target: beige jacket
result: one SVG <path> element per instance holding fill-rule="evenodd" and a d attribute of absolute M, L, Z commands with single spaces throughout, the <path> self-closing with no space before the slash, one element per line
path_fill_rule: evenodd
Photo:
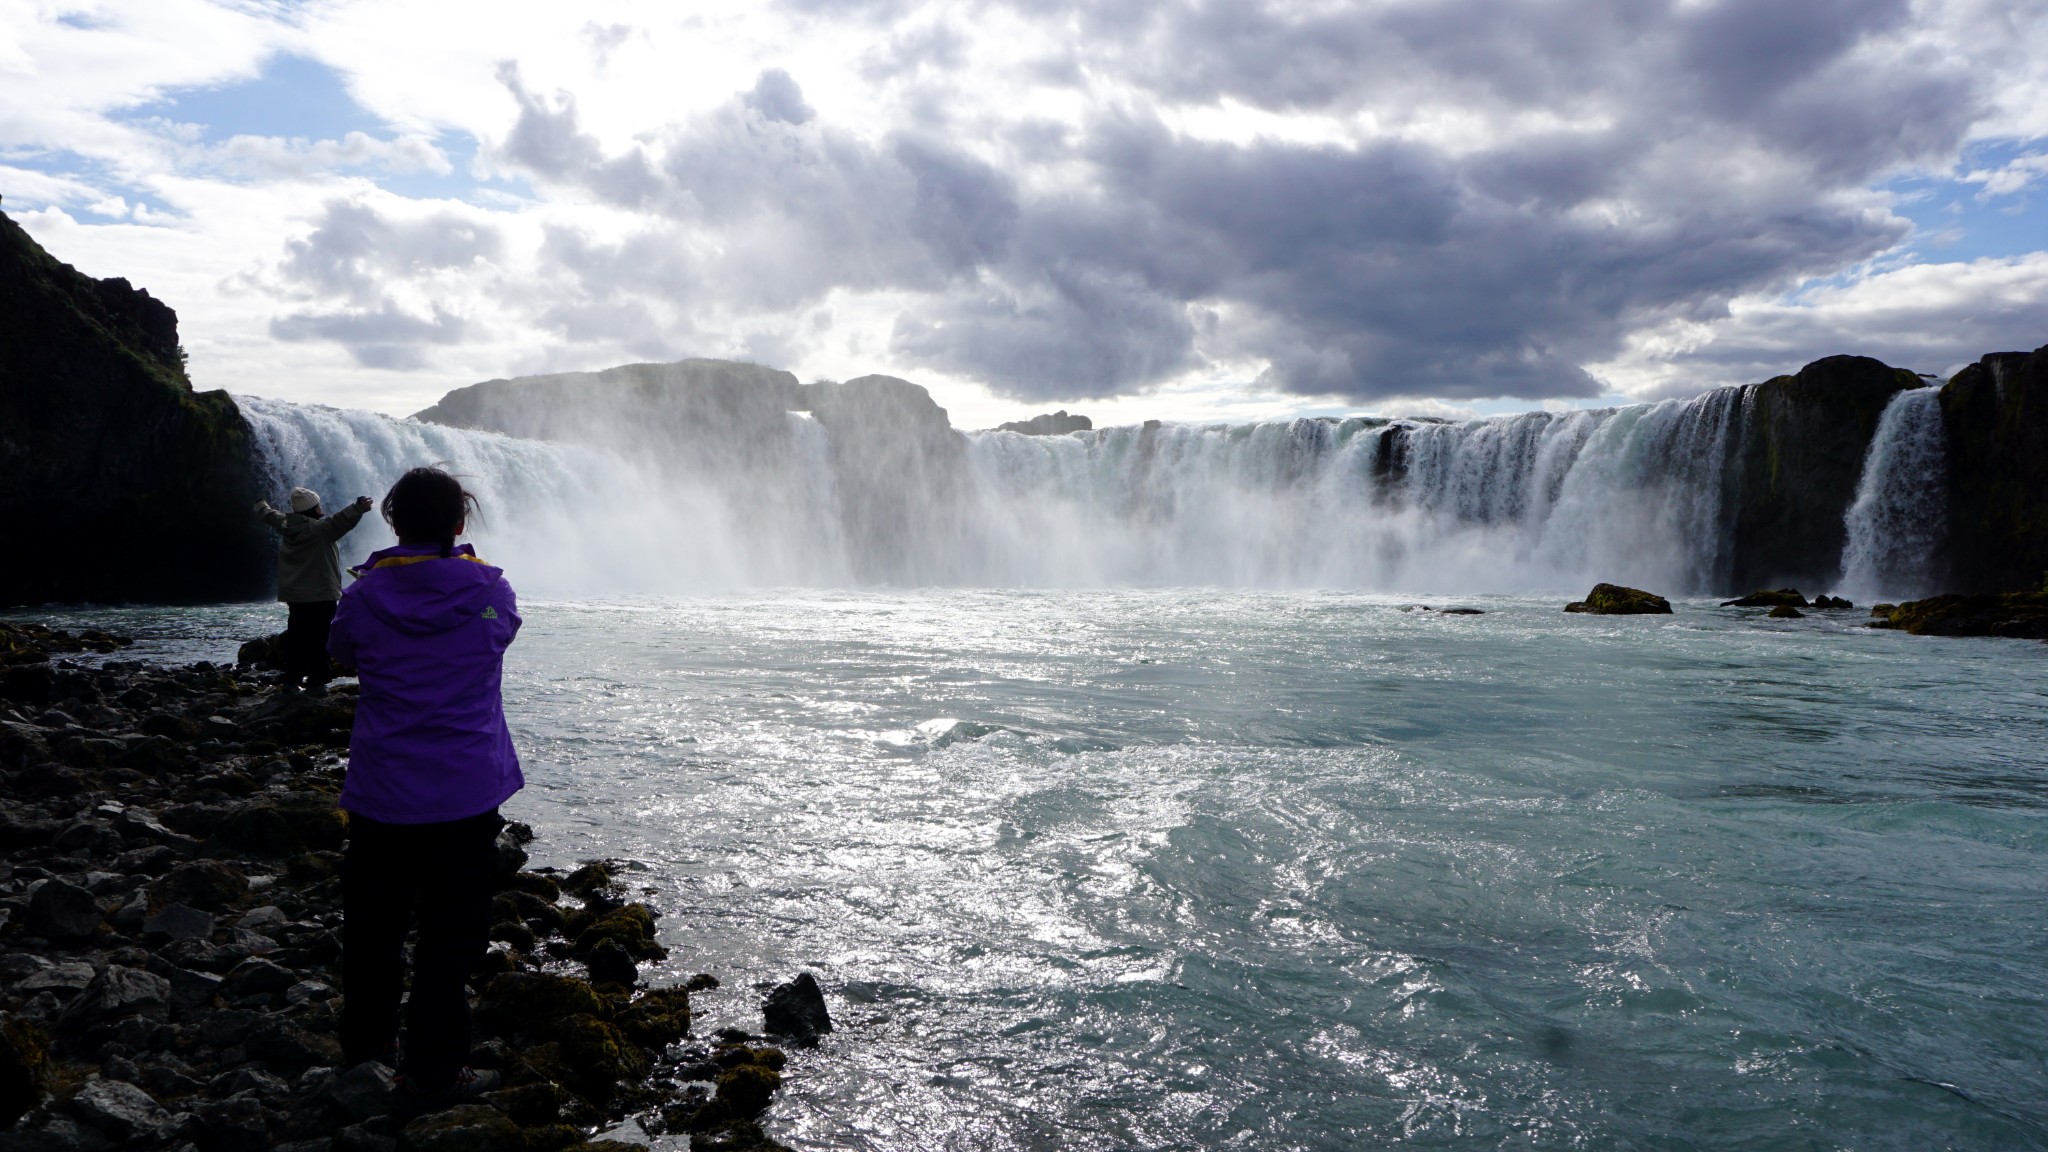
<path fill-rule="evenodd" d="M 355 527 L 365 513 L 352 503 L 335 513 L 317 519 L 301 513 L 284 513 L 261 501 L 256 507 L 257 516 L 278 532 L 281 538 L 278 563 L 278 600 L 286 602 L 339 601 L 342 589 L 338 541 Z"/>

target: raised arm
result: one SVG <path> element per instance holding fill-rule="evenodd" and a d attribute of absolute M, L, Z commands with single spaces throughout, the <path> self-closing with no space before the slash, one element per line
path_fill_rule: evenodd
<path fill-rule="evenodd" d="M 362 497 L 320 522 L 319 530 L 327 541 L 337 541 L 355 527 L 372 505 L 368 497 Z"/>
<path fill-rule="evenodd" d="M 267 501 L 259 500 L 254 507 L 254 514 L 263 522 L 274 529 L 282 531 L 284 527 L 286 518 L 285 514 L 269 505 Z"/>

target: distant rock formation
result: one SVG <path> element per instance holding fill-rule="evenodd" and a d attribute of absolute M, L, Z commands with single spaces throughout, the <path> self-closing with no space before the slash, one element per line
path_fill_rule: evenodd
<path fill-rule="evenodd" d="M 1727 587 L 1768 588 L 1794 584 L 1829 586 L 1839 579 L 1847 533 L 1844 516 L 1854 499 L 1867 452 L 1884 409 L 1897 392 L 1924 384 L 1915 374 L 1864 356 L 1832 356 L 1809 364 L 1796 373 L 1745 387 L 1730 448 L 1724 489 L 1729 521 Z"/>
<path fill-rule="evenodd" d="M 1034 436 L 1063 435 L 1078 431 L 1088 431 L 1093 429 L 1092 421 L 1088 416 L 1076 414 L 1071 415 L 1063 409 L 1052 413 L 1038 415 L 1027 420 L 1007 422 L 999 425 L 997 430 L 1013 432 Z"/>
<path fill-rule="evenodd" d="M 722 489 L 756 501 L 765 516 L 773 503 L 812 496 L 781 482 L 796 470 L 796 454 L 806 450 L 788 413 L 809 413 L 823 433 L 835 480 L 833 492 L 855 577 L 868 582 L 898 583 L 966 561 L 947 544 L 958 538 L 964 488 L 964 439 L 922 386 L 895 377 L 872 375 L 839 382 L 800 383 L 788 372 L 743 362 L 695 359 L 663 364 L 635 364 L 605 370 L 494 380 L 454 390 L 413 418 L 447 425 L 606 447 L 655 464 L 672 476 L 718 476 Z"/>
<path fill-rule="evenodd" d="M 10 538 L 0 553 L 0 605 L 77 601 L 192 602 L 259 598 L 269 591 L 275 562 L 273 544 L 249 513 L 260 489 L 248 427 L 226 391 L 195 393 L 186 375 L 174 310 L 120 278 L 94 280 L 52 257 L 12 220 L 0 213 L 0 518 Z"/>
<path fill-rule="evenodd" d="M 1938 393 L 1948 441 L 1949 482 L 1948 555 L 1951 577 L 1948 587 L 1960 592 L 1999 592 L 2039 588 L 2048 576 L 2048 346 L 2029 353 L 1989 354 L 1955 375 Z"/>

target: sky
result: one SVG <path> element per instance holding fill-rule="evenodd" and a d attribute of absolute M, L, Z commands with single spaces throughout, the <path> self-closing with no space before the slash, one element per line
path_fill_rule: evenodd
<path fill-rule="evenodd" d="M 0 0 L 0 207 L 60 258 L 97 277 L 123 276 L 177 308 L 196 386 L 404 414 L 479 379 L 697 356 L 757 360 L 814 381 L 883 372 L 924 383 L 963 428 L 1064 408 L 1110 424 L 1144 419 L 1241 420 L 1352 412 L 1453 416 L 1684 397 L 1847 351 L 1943 377 L 1984 353 L 2048 345 L 2048 15 L 2048 0 L 1407 0 L 1350 4 L 1308 0 L 618 3 L 200 0 L 82 3 Z"/>

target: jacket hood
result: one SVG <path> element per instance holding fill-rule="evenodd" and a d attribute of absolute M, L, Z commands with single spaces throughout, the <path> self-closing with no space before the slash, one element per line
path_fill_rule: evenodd
<path fill-rule="evenodd" d="M 361 603 L 390 627 L 409 634 L 421 635 L 447 632 L 489 608 L 500 585 L 503 571 L 482 561 L 467 544 L 457 546 L 449 557 L 442 557 L 438 546 L 395 546 L 371 554 L 362 564 L 349 570 L 358 578 L 345 594 Z"/>

